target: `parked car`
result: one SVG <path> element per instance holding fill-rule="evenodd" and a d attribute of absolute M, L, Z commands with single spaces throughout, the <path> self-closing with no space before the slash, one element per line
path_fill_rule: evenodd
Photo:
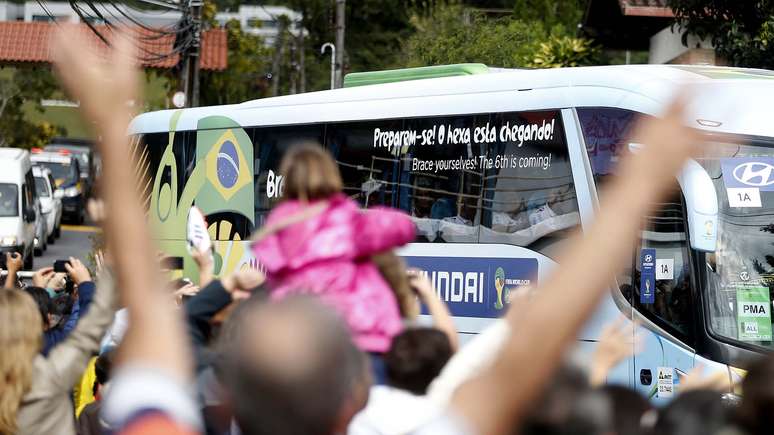
<path fill-rule="evenodd" d="M 44 147 L 44 151 L 63 152 L 69 152 L 77 158 L 79 163 L 79 173 L 81 181 L 83 184 L 83 191 L 87 199 L 92 195 L 98 172 L 98 168 L 99 162 L 93 148 L 93 142 L 89 140 L 60 138 L 56 138 L 54 142 Z"/>
<path fill-rule="evenodd" d="M 55 182 L 56 188 L 54 196 L 62 200 L 63 217 L 70 222 L 80 224 L 84 221 L 86 195 L 84 189 L 85 184 L 80 177 L 80 168 L 79 161 L 74 155 L 67 151 L 49 152 L 34 148 L 31 158 L 33 163 L 48 168 L 51 172 Z"/>
<path fill-rule="evenodd" d="M 50 170 L 43 166 L 33 165 L 33 173 L 37 195 L 39 199 L 41 211 L 46 222 L 47 233 L 46 234 L 46 242 L 50 244 L 54 244 L 61 234 L 62 204 L 61 198 L 55 196 L 56 186 Z"/>
<path fill-rule="evenodd" d="M 40 216 L 30 155 L 26 150 L 11 148 L 0 148 L 0 256 L 7 252 L 18 252 L 24 256 L 24 270 L 32 270 L 33 266 L 34 242 L 38 217 Z"/>

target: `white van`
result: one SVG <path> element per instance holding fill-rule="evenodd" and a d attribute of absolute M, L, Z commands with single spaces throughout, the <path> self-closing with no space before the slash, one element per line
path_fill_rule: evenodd
<path fill-rule="evenodd" d="M 62 204 L 62 200 L 55 195 L 56 187 L 52 172 L 47 168 L 43 166 L 33 165 L 33 174 L 36 185 L 36 193 L 40 202 L 40 206 L 43 218 L 46 224 L 45 242 L 51 244 L 55 243 L 55 241 L 61 234 Z"/>
<path fill-rule="evenodd" d="M 38 215 L 36 193 L 29 152 L 25 150 L 10 148 L 0 148 L 0 253 L 11 252 L 20 252 L 24 258 L 24 269 L 30 271 L 33 267 L 33 256 L 36 222 Z"/>

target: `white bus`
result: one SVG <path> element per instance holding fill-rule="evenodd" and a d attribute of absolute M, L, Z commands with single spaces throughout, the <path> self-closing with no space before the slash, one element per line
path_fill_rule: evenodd
<path fill-rule="evenodd" d="M 695 98 L 686 122 L 710 135 L 701 157 L 689 163 L 675 182 L 673 196 L 644 221 L 641 240 L 632 253 L 630 266 L 577 339 L 582 352 L 592 350 L 603 326 L 621 315 L 639 320 L 646 333 L 645 350 L 613 370 L 608 381 L 629 385 L 660 401 L 670 399 L 682 374 L 701 363 L 736 380 L 751 359 L 772 348 L 771 296 L 774 261 L 774 128 L 769 105 L 774 99 L 774 71 L 688 66 L 614 66 L 544 70 L 500 70 L 476 64 L 356 75 L 348 82 L 353 85 L 378 84 L 251 101 L 235 105 L 154 112 L 139 115 L 130 126 L 141 171 L 149 177 L 145 186 L 150 216 L 164 250 L 184 258 L 184 273 L 194 278 L 195 267 L 184 246 L 187 210 L 195 203 L 207 217 L 216 248 L 216 267 L 219 274 L 241 267 L 260 267 L 250 255 L 248 239 L 280 198 L 281 180 L 276 170 L 285 150 L 298 141 L 317 141 L 329 150 L 339 163 L 347 194 L 365 206 L 386 205 L 407 211 L 417 223 L 418 239 L 400 252 L 409 264 L 427 272 L 452 311 L 461 335 L 477 334 L 507 308 L 509 290 L 542 280 L 552 267 L 557 248 L 574 229 L 586 227 L 595 215 L 598 191 L 615 172 L 620 156 L 638 147 L 627 140 L 637 116 L 657 115 L 678 89 L 691 85 Z M 431 78 L 456 73 L 459 77 Z"/>

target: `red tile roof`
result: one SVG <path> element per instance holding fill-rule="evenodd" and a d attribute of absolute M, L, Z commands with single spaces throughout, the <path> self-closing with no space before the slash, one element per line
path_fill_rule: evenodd
<path fill-rule="evenodd" d="M 667 5 L 667 0 L 618 0 L 623 15 L 628 16 L 664 17 L 674 17 L 674 13 Z"/>
<path fill-rule="evenodd" d="M 0 62 L 51 62 L 51 55 L 48 42 L 59 25 L 43 22 L 0 22 Z M 151 68 L 171 68 L 178 63 L 179 55 L 171 54 L 174 42 L 174 35 L 160 35 L 145 29 L 133 28 L 128 31 L 138 43 L 138 55 L 142 60 L 142 65 Z M 202 37 L 200 67 L 205 70 L 224 70 L 227 66 L 227 36 L 225 30 L 221 28 L 204 31 Z M 80 24 L 77 30 L 86 35 L 94 50 L 104 52 L 106 45 L 84 24 Z M 102 34 L 109 37 L 112 31 L 105 26 L 97 26 Z"/>

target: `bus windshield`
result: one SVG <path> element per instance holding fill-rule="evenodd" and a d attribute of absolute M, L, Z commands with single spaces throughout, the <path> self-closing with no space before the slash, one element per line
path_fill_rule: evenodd
<path fill-rule="evenodd" d="M 51 162 L 40 162 L 40 164 L 50 169 L 55 180 L 57 180 L 57 185 L 74 181 L 76 181 L 79 175 L 74 171 L 74 166 L 69 163 Z"/>
<path fill-rule="evenodd" d="M 718 239 L 715 253 L 706 255 L 707 281 L 706 295 L 709 305 L 709 325 L 713 333 L 728 341 L 773 349 L 772 334 L 772 291 L 774 287 L 774 141 L 740 137 L 732 141 L 711 143 L 709 157 L 698 160 L 713 179 L 718 200 Z"/>

